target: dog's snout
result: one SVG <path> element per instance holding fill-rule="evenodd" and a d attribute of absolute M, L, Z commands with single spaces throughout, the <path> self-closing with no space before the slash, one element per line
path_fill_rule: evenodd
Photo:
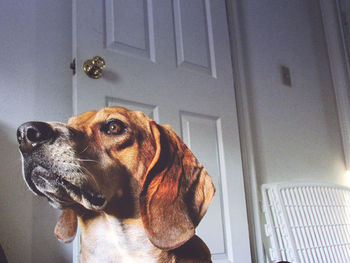
<path fill-rule="evenodd" d="M 17 139 L 20 146 L 20 150 L 23 152 L 30 152 L 36 147 L 47 141 L 51 140 L 53 138 L 54 132 L 52 128 L 48 123 L 42 122 L 29 122 L 22 124 L 17 130 Z"/>

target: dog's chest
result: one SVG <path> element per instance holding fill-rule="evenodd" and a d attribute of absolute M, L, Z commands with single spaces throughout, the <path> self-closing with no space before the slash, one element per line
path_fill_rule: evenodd
<path fill-rule="evenodd" d="M 95 222 L 90 223 L 88 228 L 82 230 L 81 237 L 82 250 L 81 261 L 83 263 L 96 262 L 121 263 L 137 262 L 148 263 L 154 263 L 158 261 L 159 252 L 150 242 L 142 226 L 138 224 L 124 224 L 116 220 L 95 220 Z"/>

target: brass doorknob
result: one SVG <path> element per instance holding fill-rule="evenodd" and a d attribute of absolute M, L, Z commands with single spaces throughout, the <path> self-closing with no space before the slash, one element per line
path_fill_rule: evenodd
<path fill-rule="evenodd" d="M 102 70 L 104 69 L 105 65 L 105 61 L 102 57 L 98 56 L 96 56 L 91 59 L 86 60 L 83 65 L 83 69 L 86 74 L 91 78 L 96 79 L 98 79 L 102 77 Z"/>

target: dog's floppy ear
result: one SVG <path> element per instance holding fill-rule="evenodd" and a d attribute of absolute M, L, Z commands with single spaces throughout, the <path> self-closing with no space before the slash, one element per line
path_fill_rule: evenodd
<path fill-rule="evenodd" d="M 206 212 L 215 191 L 211 178 L 207 173 L 205 169 L 198 161 L 187 147 L 170 127 L 157 125 L 154 121 L 150 123 L 156 146 L 156 153 L 144 179 L 140 199 L 140 209 L 143 222 L 150 241 L 159 248 L 166 250 L 177 248 L 194 236 L 196 227 Z"/>
<path fill-rule="evenodd" d="M 76 214 L 73 210 L 69 209 L 65 209 L 67 210 L 63 210 L 61 215 L 59 218 L 57 223 L 55 227 L 54 233 L 58 240 L 64 243 L 69 243 L 73 241 L 77 231 L 77 218 Z"/>

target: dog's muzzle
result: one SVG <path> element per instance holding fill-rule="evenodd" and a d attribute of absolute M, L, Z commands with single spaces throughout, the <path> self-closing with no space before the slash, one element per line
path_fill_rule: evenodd
<path fill-rule="evenodd" d="M 64 169 L 69 163 L 72 167 L 76 167 L 78 163 L 73 163 L 74 153 L 68 154 L 60 150 L 61 145 L 67 145 L 70 132 L 64 125 L 59 125 L 59 131 L 51 126 L 49 123 L 41 122 L 27 122 L 18 127 L 17 134 L 17 139 L 19 144 L 19 148 L 22 154 L 23 162 L 23 175 L 28 187 L 36 194 L 47 197 L 51 203 L 57 207 L 72 204 L 73 200 L 79 203 L 85 203 L 87 208 L 101 209 L 105 204 L 106 200 L 104 196 L 89 189 L 86 186 L 78 185 L 72 181 L 72 173 L 82 173 L 72 170 L 70 172 Z M 62 134 L 63 129 L 67 135 L 63 136 Z"/>

